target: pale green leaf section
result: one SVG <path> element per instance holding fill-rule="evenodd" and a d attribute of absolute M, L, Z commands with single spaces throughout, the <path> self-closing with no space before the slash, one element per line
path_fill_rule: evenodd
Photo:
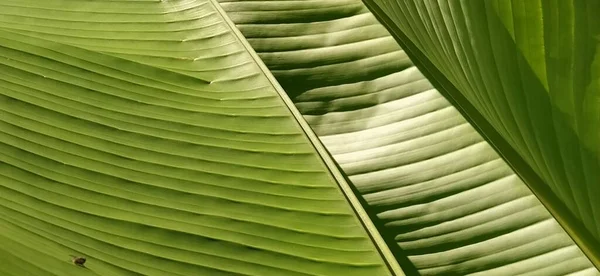
<path fill-rule="evenodd" d="M 276 77 L 367 203 L 365 209 L 378 218 L 377 226 L 390 245 L 407 274 L 439 275 L 600 275 L 589 261 L 527 187 L 458 112 L 431 85 L 415 67 L 389 34 L 359 1 L 247 1 L 223 0 L 219 2 Z"/>
<path fill-rule="evenodd" d="M 420 59 L 418 64 L 444 88 L 442 92 L 461 103 L 461 108 L 482 130 L 489 140 L 504 153 L 507 160 L 548 206 L 586 253 L 600 267 L 600 202 L 597 198 L 600 193 L 600 38 L 600 0 L 467 1 L 411 1 L 365 0 L 399 39 L 410 45 L 412 54 Z"/>
<path fill-rule="evenodd" d="M 183 0 L 179 1 L 4 1 L 0 2 L 0 275 L 259 275 L 391 275 L 377 247 L 350 205 L 318 152 L 279 93 L 278 88 L 216 4 L 210 1 Z M 70 255 L 87 256 L 86 269 L 72 264 Z"/>

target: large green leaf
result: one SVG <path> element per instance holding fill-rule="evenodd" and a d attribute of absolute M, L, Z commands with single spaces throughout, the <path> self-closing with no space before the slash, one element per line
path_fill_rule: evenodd
<path fill-rule="evenodd" d="M 289 100 L 216 4 L 211 1 L 19 1 L 2 0 L 0 5 L 0 271 L 3 275 L 390 275 L 390 270 L 381 256 L 387 250 L 371 227 L 352 194 L 341 192 L 348 189 L 313 135 L 288 104 Z M 87 256 L 86 269 L 71 264 L 69 255 Z M 397 263 L 387 263 L 393 270 Z"/>
<path fill-rule="evenodd" d="M 221 4 L 285 89 L 366 202 L 366 209 L 376 216 L 377 225 L 406 271 L 426 275 L 450 274 L 455 275 L 474 274 L 499 275 L 562 275 L 573 273 L 598 276 L 598 272 L 524 184 L 465 120 L 424 78 L 390 36 L 359 1 L 253 1 L 221 0 Z"/>
<path fill-rule="evenodd" d="M 600 16 L 600 0 L 524 1 L 428 1 L 412 0 L 402 1 L 366 0 L 370 7 L 405 47 L 425 73 L 479 129 L 540 198 L 598 266 L 600 262 L 600 202 L 596 198 L 600 193 Z"/>
<path fill-rule="evenodd" d="M 298 126 L 305 126 L 280 90 L 218 8 L 211 1 L 4 1 L 0 1 L 0 85 L 1 108 L 0 201 L 0 275 L 139 275 L 211 275 L 230 274 L 263 275 L 377 275 L 389 273 L 334 182 L 347 189 L 311 132 Z M 470 273 L 560 275 L 570 273 L 594 275 L 598 273 L 541 205 L 464 119 L 429 85 L 385 31 L 358 1 L 257 1 L 222 3 L 292 97 L 354 184 L 390 244 L 407 271 L 428 274 L 465 274 Z M 69 264 L 69 254 L 88 254 L 88 270 Z"/>

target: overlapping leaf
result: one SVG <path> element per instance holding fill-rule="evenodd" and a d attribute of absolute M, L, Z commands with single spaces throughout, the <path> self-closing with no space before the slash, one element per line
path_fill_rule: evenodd
<path fill-rule="evenodd" d="M 598 275 L 597 271 L 523 183 L 464 119 L 423 77 L 389 35 L 359 1 L 241 1 L 221 0 L 221 4 L 282 85 L 302 113 L 367 202 L 367 209 L 379 219 L 379 228 L 393 246 L 398 245 L 395 252 L 406 272 L 427 275 L 455 275 L 474 274 L 497 275 L 563 275 L 571 273 L 578 275 Z"/>
<path fill-rule="evenodd" d="M 600 18 L 596 15 L 600 9 L 600 2 L 593 0 L 539 1 L 398 1 L 366 0 L 406 46 L 425 71 L 443 88 L 443 92 L 456 101 L 473 122 L 477 124 L 499 150 L 506 153 L 506 158 L 548 206 L 553 206 L 555 214 L 596 262 L 600 266 L 600 202 L 596 198 L 600 193 L 600 53 Z"/>
<path fill-rule="evenodd" d="M 0 275 L 389 275 L 389 270 L 313 145 L 288 108 L 273 83 L 216 5 L 210 1 L 6 1 L 0 1 Z M 86 269 L 70 264 L 70 255 L 87 256 Z"/>

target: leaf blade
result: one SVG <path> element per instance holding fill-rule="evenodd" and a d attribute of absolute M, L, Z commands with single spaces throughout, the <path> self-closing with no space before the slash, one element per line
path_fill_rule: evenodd
<path fill-rule="evenodd" d="M 479 125 L 491 124 L 482 133 L 498 132 L 488 138 L 501 151 L 517 153 L 507 157 L 512 166 L 536 193 L 594 262 L 598 265 L 597 234 L 595 228 L 595 215 L 598 204 L 589 200 L 588 194 L 594 193 L 597 188 L 597 168 L 600 164 L 593 156 L 597 155 L 596 145 L 583 143 L 585 132 L 597 130 L 596 114 L 585 118 L 579 117 L 577 124 L 586 123 L 587 130 L 574 130 L 574 121 L 569 122 L 570 115 L 558 110 L 558 98 L 552 95 L 576 95 L 585 89 L 577 88 L 564 92 L 547 88 L 546 79 L 552 82 L 558 75 L 543 76 L 539 74 L 556 74 L 557 71 L 542 70 L 541 67 L 556 68 L 565 68 L 563 63 L 553 59 L 539 60 L 546 48 L 539 48 L 540 38 L 553 36 L 549 28 L 533 32 L 536 47 L 527 47 L 529 38 L 526 34 L 530 21 L 512 20 L 512 15 L 524 11 L 506 1 L 498 1 L 493 3 L 445 3 L 443 7 L 434 7 L 429 9 L 453 8 L 466 14 L 452 19 L 464 25 L 464 29 L 473 30 L 489 24 L 491 30 L 495 30 L 493 38 L 498 46 L 487 52 L 495 54 L 495 62 L 504 64 L 497 74 L 508 86 L 477 90 L 466 86 L 450 73 L 451 69 L 442 65 L 441 60 L 443 55 L 433 56 L 438 50 L 414 38 L 422 34 L 407 33 L 403 43 L 414 43 L 413 55 L 421 55 L 420 65 L 427 64 L 438 78 L 438 83 L 446 81 L 445 93 L 452 97 L 464 98 L 461 108 L 472 117 L 481 116 Z M 560 17 L 581 19 L 575 30 L 587 30 L 589 24 L 593 33 L 596 18 L 587 17 L 588 9 L 598 4 L 593 1 L 573 1 L 575 13 L 570 14 L 568 9 L 557 15 L 552 14 L 552 3 L 548 2 L 541 4 L 543 14 L 555 17 L 544 18 L 544 22 L 549 24 Z M 477 94 L 507 97 L 509 103 L 493 115 L 486 112 L 482 103 L 474 100 Z M 387 25 L 399 33 L 408 30 L 410 24 L 421 25 L 424 21 L 402 22 L 396 19 L 402 16 L 398 13 L 385 20 Z M 402 3 L 387 3 L 383 5 L 381 1 L 366 1 L 383 9 L 379 17 L 392 10 L 388 7 Z M 503 129 L 502 124 L 507 125 L 512 116 L 520 126 L 520 132 Z M 580 37 L 586 47 L 597 44 L 589 34 Z M 468 42 L 474 45 L 485 41 L 483 36 L 471 36 Z M 583 76 L 588 76 L 593 66 L 579 67 Z M 464 73 L 462 77 L 475 78 L 480 74 Z M 420 7 L 406 6 L 407 10 L 414 11 Z M 577 104 L 581 106 L 591 104 L 580 100 Z M 576 167 L 583 157 L 586 163 Z M 474 55 L 473 51 L 463 50 L 468 55 Z M 487 67 L 482 71 L 491 71 L 493 67 Z M 587 95 L 597 95 L 597 91 L 591 92 Z M 486 8 L 489 13 L 484 19 Z M 568 33 L 560 30 L 561 35 Z M 480 56 L 473 58 L 482 60 Z M 512 33 L 512 29 L 519 33 Z"/>
<path fill-rule="evenodd" d="M 180 1 L 183 6 L 199 3 L 170 14 L 172 6 L 161 2 L 101 3 L 82 1 L 68 7 L 78 11 L 60 10 L 60 1 L 42 2 L 47 10 L 42 12 L 28 1 L 17 2 L 20 8 L 0 16 L 14 23 L 1 25 L 14 31 L 17 24 L 24 35 L 2 29 L 1 53 L 2 112 L 2 218 L 11 226 L 27 229 L 27 233 L 55 243 L 60 252 L 76 251 L 88 255 L 89 270 L 107 269 L 126 274 L 169 275 L 326 275 L 333 273 L 387 275 L 389 271 L 378 252 L 307 136 L 284 103 L 268 78 L 219 12 L 210 2 Z M 211 50 L 211 38 L 188 41 L 176 40 L 184 53 L 205 54 L 205 60 L 174 59 L 170 56 L 153 57 L 147 43 L 134 35 L 146 32 L 156 21 L 168 25 L 165 38 L 179 38 L 180 33 L 170 31 L 191 20 L 189 34 L 213 25 L 216 15 L 218 24 L 229 30 L 218 43 L 238 40 L 235 48 L 228 47 Z M 68 31 L 62 35 L 47 34 L 35 24 L 19 24 L 14 18 L 28 18 L 30 22 L 67 21 L 99 40 L 109 41 L 105 33 L 94 31 L 96 20 L 121 27 L 115 38 L 118 49 L 79 44 Z M 79 268 L 52 254 L 44 259 L 62 262 L 61 273 L 75 273 Z M 161 51 L 175 43 L 155 41 Z M 3 231 L 1 235 L 19 243 L 19 239 Z M 185 15 L 173 24 L 166 23 L 176 15 Z M 129 31 L 131 42 L 122 38 Z M 142 11 L 148 14 L 126 15 Z M 165 53 L 181 54 L 173 49 Z"/>

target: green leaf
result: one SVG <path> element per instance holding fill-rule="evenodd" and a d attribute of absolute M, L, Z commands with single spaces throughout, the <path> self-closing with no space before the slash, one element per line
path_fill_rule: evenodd
<path fill-rule="evenodd" d="M 289 100 L 219 7 L 211 1 L 5 1 L 0 3 L 0 258 L 2 275 L 387 275 L 398 265 L 385 259 L 387 249 L 354 197 L 312 133 L 289 106 Z M 86 257 L 85 269 L 72 264 L 70 255 Z"/>
<path fill-rule="evenodd" d="M 600 21 L 597 12 L 600 8 L 600 2 L 592 0 L 544 1 L 394 1 L 368 0 L 365 1 L 416 61 L 420 68 L 482 133 L 540 199 L 598 267 L 600 262 L 600 203 L 595 197 L 600 191 Z"/>
<path fill-rule="evenodd" d="M 543 206 L 490 146 L 431 85 L 412 64 L 390 35 L 358 1 L 252 1 L 222 0 L 221 4 L 270 69 L 323 142 L 365 201 L 365 208 L 375 218 L 376 224 L 407 274 L 440 275 L 490 274 L 495 275 L 562 275 L 573 273 L 597 275 L 597 271 Z M 320 15 L 327 10 L 327 17 Z"/>
<path fill-rule="evenodd" d="M 598 273 L 535 197 L 453 107 L 428 82 L 365 7 L 359 1 L 221 1 L 250 43 L 246 42 L 214 1 L 181 0 L 165 1 L 2 0 L 0 4 L 0 225 L 0 275 L 375 275 L 402 274 L 357 201 L 361 201 L 407 274 L 524 274 L 553 275 Z M 526 53 L 534 76 L 549 88 L 553 79 L 542 77 L 550 71 L 540 64 L 540 52 Z M 296 104 L 297 111 L 250 46 L 255 48 Z M 71 254 L 87 256 L 86 269 L 71 264 Z M 306 124 L 307 120 L 326 146 L 326 151 Z M 331 152 L 345 174 L 340 174 L 327 152 Z M 356 199 L 351 189 L 363 196 Z"/>

